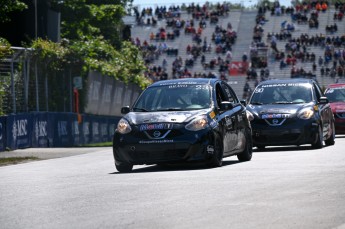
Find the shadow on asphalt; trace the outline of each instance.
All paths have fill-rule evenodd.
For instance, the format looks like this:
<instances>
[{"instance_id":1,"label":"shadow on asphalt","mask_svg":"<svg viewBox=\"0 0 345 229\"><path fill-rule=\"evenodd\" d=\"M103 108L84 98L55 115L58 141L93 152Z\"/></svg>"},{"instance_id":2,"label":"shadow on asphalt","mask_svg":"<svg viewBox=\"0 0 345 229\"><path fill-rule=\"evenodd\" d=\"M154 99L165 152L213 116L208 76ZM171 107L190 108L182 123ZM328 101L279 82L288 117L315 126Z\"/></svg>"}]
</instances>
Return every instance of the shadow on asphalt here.
<instances>
[{"instance_id":1,"label":"shadow on asphalt","mask_svg":"<svg viewBox=\"0 0 345 229\"><path fill-rule=\"evenodd\" d=\"M211 168L206 165L204 164L206 163L178 163L180 164L158 165L149 165L146 167L135 169L135 166L133 169L130 173L137 173L158 172L163 172L180 171L199 170L214 169L216 168ZM253 149L253 153L266 153L284 151L294 151L299 150L303 151L308 150L317 150L313 148L312 149L311 145L303 145L301 146L270 146L263 149L257 149L255 146ZM227 166L236 164L241 163L243 163L237 160L227 160L225 159L222 166ZM345 135L336 135L336 138L345 138ZM108 174L127 174L125 173L120 173L117 171ZM325 148L330 146L323 145L324 149Z\"/></svg>"},{"instance_id":2,"label":"shadow on asphalt","mask_svg":"<svg viewBox=\"0 0 345 229\"><path fill-rule=\"evenodd\" d=\"M263 149L253 148L253 152L258 153L274 152L281 151L288 151L305 150L315 150L310 146L307 145L303 146L270 146Z\"/></svg>"},{"instance_id":3,"label":"shadow on asphalt","mask_svg":"<svg viewBox=\"0 0 345 229\"><path fill-rule=\"evenodd\" d=\"M148 165L147 167L141 168L136 169L134 166L133 170L129 173L138 173L157 172L162 172L183 171L202 170L213 169L217 169L215 168L211 168L204 164L206 163L180 163L176 164L158 165ZM243 163L237 160L224 160L222 166L223 167L241 163ZM108 174L127 174L125 173L120 173L117 171Z\"/></svg>"},{"instance_id":4,"label":"shadow on asphalt","mask_svg":"<svg viewBox=\"0 0 345 229\"><path fill-rule=\"evenodd\" d=\"M253 149L253 153L264 153L268 152L285 151L294 151L299 150L303 151L308 150L317 150L319 149L315 149L310 145L304 145L300 146L269 146L263 149L259 149L255 147ZM324 143L323 148L331 147L333 145L327 146ZM336 138L345 138L345 136L336 136Z\"/></svg>"}]
</instances>

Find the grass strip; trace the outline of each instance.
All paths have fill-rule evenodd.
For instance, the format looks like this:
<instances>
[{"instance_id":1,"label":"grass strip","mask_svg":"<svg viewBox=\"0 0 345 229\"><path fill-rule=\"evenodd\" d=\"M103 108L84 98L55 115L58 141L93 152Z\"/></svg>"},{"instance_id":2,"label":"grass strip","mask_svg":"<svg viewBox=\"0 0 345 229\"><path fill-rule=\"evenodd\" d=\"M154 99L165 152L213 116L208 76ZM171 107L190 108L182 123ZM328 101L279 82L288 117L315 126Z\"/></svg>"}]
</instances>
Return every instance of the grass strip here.
<instances>
[{"instance_id":1,"label":"grass strip","mask_svg":"<svg viewBox=\"0 0 345 229\"><path fill-rule=\"evenodd\" d=\"M27 161L38 160L40 159L36 157L9 157L7 158L0 158L0 166L2 166L16 164Z\"/></svg>"},{"instance_id":2,"label":"grass strip","mask_svg":"<svg viewBox=\"0 0 345 229\"><path fill-rule=\"evenodd\" d=\"M113 143L111 142L104 142L100 143L96 143L81 145L83 147L109 147L113 145Z\"/></svg>"}]
</instances>

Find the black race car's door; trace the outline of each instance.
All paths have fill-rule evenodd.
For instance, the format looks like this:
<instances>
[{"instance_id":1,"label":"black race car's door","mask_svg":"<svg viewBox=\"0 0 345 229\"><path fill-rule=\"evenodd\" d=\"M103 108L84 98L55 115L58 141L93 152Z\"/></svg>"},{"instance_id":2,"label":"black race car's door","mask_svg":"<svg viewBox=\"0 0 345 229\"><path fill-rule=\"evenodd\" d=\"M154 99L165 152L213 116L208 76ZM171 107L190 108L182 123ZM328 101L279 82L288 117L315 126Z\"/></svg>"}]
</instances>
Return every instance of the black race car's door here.
<instances>
[{"instance_id":1,"label":"black race car's door","mask_svg":"<svg viewBox=\"0 0 345 229\"><path fill-rule=\"evenodd\" d=\"M246 128L248 128L248 123L246 117L246 113L245 108L240 102L232 88L227 84L223 82L222 85L227 101L233 104L233 107L231 111L232 121L234 124L234 129L231 133L236 142L235 142L233 147L229 153L230 154L235 150L243 150L246 142Z\"/></svg>"},{"instance_id":2,"label":"black race car's door","mask_svg":"<svg viewBox=\"0 0 345 229\"><path fill-rule=\"evenodd\" d=\"M225 110L221 110L219 116L220 120L220 124L222 128L223 137L224 155L230 155L232 151L236 148L238 140L238 115L240 111L241 107L237 105L238 101L237 97L232 94L232 90L229 86L222 82L216 85L216 94L218 107L220 107L220 103L225 101L232 103L231 109Z\"/></svg>"},{"instance_id":3,"label":"black race car's door","mask_svg":"<svg viewBox=\"0 0 345 229\"><path fill-rule=\"evenodd\" d=\"M331 133L331 125L333 117L333 114L329 103L321 102L321 98L325 99L324 95L318 85L314 83L313 89L314 87L314 93L315 93L318 106L318 109L320 113L323 126L323 129L324 137L327 137L327 133Z\"/></svg>"}]
</instances>

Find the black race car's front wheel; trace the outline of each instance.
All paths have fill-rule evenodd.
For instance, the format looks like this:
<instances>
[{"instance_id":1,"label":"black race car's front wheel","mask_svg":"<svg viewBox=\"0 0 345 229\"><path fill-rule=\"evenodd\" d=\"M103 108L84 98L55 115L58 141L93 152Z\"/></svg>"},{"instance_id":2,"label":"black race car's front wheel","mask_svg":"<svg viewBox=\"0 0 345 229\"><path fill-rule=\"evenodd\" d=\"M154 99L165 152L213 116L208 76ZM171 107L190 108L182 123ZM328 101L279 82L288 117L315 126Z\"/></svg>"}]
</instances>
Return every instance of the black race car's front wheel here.
<instances>
[{"instance_id":1,"label":"black race car's front wheel","mask_svg":"<svg viewBox=\"0 0 345 229\"><path fill-rule=\"evenodd\" d=\"M241 153L237 155L237 157L239 161L250 161L252 157L252 147L253 149L251 134L249 129L246 134L246 144L244 149Z\"/></svg>"},{"instance_id":2,"label":"black race car's front wheel","mask_svg":"<svg viewBox=\"0 0 345 229\"><path fill-rule=\"evenodd\" d=\"M322 124L320 124L318 128L318 133L316 135L316 139L314 143L312 144L312 148L317 149L319 149L323 147L323 137Z\"/></svg>"},{"instance_id":3,"label":"black race car's front wheel","mask_svg":"<svg viewBox=\"0 0 345 229\"><path fill-rule=\"evenodd\" d=\"M213 149L213 154L212 154L210 159L208 163L209 166L212 167L220 167L222 166L223 158L223 147L221 139L218 134L215 137Z\"/></svg>"},{"instance_id":4,"label":"black race car's front wheel","mask_svg":"<svg viewBox=\"0 0 345 229\"><path fill-rule=\"evenodd\" d=\"M133 165L129 163L121 162L116 162L115 165L116 169L121 173L125 173L130 172L132 171Z\"/></svg>"}]
</instances>

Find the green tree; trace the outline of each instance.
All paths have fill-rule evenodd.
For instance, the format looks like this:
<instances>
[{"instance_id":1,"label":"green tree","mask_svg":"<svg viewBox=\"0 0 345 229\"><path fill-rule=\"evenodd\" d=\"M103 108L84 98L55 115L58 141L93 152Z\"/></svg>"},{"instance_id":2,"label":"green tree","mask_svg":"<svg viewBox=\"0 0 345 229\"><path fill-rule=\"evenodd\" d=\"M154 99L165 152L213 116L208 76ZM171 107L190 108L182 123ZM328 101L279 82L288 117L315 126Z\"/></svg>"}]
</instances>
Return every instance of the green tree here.
<instances>
[{"instance_id":1,"label":"green tree","mask_svg":"<svg viewBox=\"0 0 345 229\"><path fill-rule=\"evenodd\" d=\"M62 19L62 37L71 40L75 40L84 39L85 36L89 38L101 36L118 49L121 45L121 41L120 32L122 28L122 17L126 14L125 6L133 1L122 1L100 0L82 0L66 1L62 4L59 4L60 1L54 0L53 4L57 9L61 11Z\"/></svg>"},{"instance_id":2,"label":"green tree","mask_svg":"<svg viewBox=\"0 0 345 229\"><path fill-rule=\"evenodd\" d=\"M59 0L52 0L53 6L61 12L62 24L62 36L69 44L72 51L69 55L68 59L73 62L77 62L82 65L84 72L90 69L97 70L106 75L112 76L116 79L126 82L130 82L138 84L142 87L146 86L151 82L142 75L145 67L140 50L129 42L123 42L121 38L121 33L123 26L122 18L126 13L125 8L133 2L132 0L84 0L64 1L61 5Z\"/></svg>"},{"instance_id":3,"label":"green tree","mask_svg":"<svg viewBox=\"0 0 345 229\"><path fill-rule=\"evenodd\" d=\"M0 60L6 56L12 54L11 46L9 42L4 38L0 37Z\"/></svg>"},{"instance_id":4,"label":"green tree","mask_svg":"<svg viewBox=\"0 0 345 229\"><path fill-rule=\"evenodd\" d=\"M0 23L3 22L10 21L10 19L9 14L14 11L21 11L27 8L27 5L24 3L18 0L1 0L0 3Z\"/></svg>"},{"instance_id":5,"label":"green tree","mask_svg":"<svg viewBox=\"0 0 345 229\"><path fill-rule=\"evenodd\" d=\"M123 27L122 17L125 15L125 7L133 1L129 0L75 0L71 1L51 0L47 0L52 8L60 12L62 21L61 26L62 29L61 42L56 43L40 38L34 41L27 47L32 48L32 62L37 63L39 76L40 80L48 79L50 89L41 88L40 93L46 90L54 97L55 101L49 102L49 111L55 110L59 112L61 106L60 102L65 100L65 97L58 98L59 95L69 95L62 90L68 90L68 87L60 86L66 80L65 76L69 74L82 76L85 80L89 70L96 70L105 75L113 77L126 83L133 83L138 85L143 89L152 82L144 76L145 65L142 56L141 51L131 43L122 41L121 36L121 31ZM7 45L1 45L0 39L0 57L10 49L10 45L4 41L2 43ZM48 97L42 94L40 102ZM38 85L46 85L42 80ZM81 98L81 107L85 101ZM80 92L85 94L85 89Z\"/></svg>"},{"instance_id":6,"label":"green tree","mask_svg":"<svg viewBox=\"0 0 345 229\"><path fill-rule=\"evenodd\" d=\"M2 115L5 113L3 109L4 100L5 98L6 92L8 88L9 83L8 81L8 77L1 77L0 80L0 115ZM5 39L0 37L0 61L5 57L12 54L13 53L11 49L10 43Z\"/></svg>"}]
</instances>

